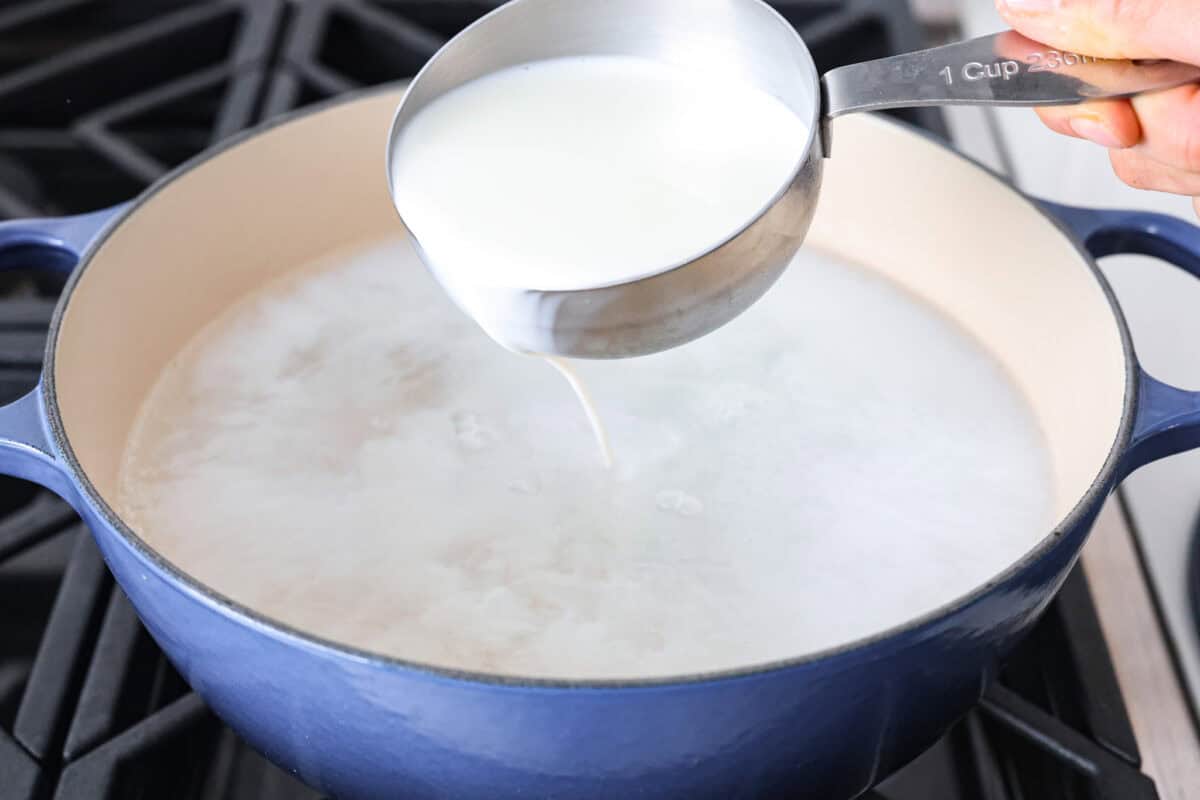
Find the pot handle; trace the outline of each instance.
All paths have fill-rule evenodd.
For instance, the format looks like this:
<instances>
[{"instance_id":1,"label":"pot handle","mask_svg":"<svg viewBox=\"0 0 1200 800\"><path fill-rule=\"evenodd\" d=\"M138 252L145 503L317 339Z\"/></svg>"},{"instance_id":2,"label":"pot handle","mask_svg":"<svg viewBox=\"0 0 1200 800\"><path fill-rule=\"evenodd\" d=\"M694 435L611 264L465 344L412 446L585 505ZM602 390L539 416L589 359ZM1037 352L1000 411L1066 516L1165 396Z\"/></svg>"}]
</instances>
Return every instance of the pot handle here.
<instances>
[{"instance_id":1,"label":"pot handle","mask_svg":"<svg viewBox=\"0 0 1200 800\"><path fill-rule=\"evenodd\" d=\"M0 223L0 270L19 268L30 268L60 273L68 273L76 266L80 257L109 223L125 210L127 203L77 216L9 221Z\"/></svg>"},{"instance_id":2,"label":"pot handle","mask_svg":"<svg viewBox=\"0 0 1200 800\"><path fill-rule=\"evenodd\" d=\"M1177 217L1142 211L1085 209L1044 202L1044 207L1074 233L1095 258L1118 254L1139 254L1159 258L1200 278L1200 228ZM1200 447L1200 392L1184 390L1159 381L1139 366L1138 405L1131 442L1124 458L1122 477L1151 462L1182 452Z\"/></svg>"},{"instance_id":3,"label":"pot handle","mask_svg":"<svg viewBox=\"0 0 1200 800\"><path fill-rule=\"evenodd\" d=\"M83 253L127 206L123 204L103 210L70 217L10 221L0 224L0 270L26 268L62 274L68 273L78 264ZM0 474L29 480L45 486L74 504L77 496L68 471L55 452L45 412L42 386L40 382L32 391L9 405L0 407Z\"/></svg>"}]
</instances>

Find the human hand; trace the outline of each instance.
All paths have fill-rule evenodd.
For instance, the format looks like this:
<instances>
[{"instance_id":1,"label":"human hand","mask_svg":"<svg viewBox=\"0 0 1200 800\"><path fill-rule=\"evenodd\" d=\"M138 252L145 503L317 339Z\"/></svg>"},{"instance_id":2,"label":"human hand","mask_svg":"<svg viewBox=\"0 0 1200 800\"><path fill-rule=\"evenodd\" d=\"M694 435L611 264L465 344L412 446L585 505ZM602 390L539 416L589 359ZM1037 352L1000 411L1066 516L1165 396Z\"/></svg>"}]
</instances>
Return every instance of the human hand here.
<instances>
[{"instance_id":1,"label":"human hand","mask_svg":"<svg viewBox=\"0 0 1200 800\"><path fill-rule=\"evenodd\" d=\"M1092 141L1109 149L1114 172L1126 183L1134 187L1191 196L1200 215L1200 85L1191 85L1125 100L1096 101L1082 105L1037 109L1040 118L1055 132ZM1065 51L1101 57L1145 59L1164 58L1200 65L1200 3L1195 0L996 0L1001 14L1011 26L1026 36Z\"/></svg>"}]
</instances>

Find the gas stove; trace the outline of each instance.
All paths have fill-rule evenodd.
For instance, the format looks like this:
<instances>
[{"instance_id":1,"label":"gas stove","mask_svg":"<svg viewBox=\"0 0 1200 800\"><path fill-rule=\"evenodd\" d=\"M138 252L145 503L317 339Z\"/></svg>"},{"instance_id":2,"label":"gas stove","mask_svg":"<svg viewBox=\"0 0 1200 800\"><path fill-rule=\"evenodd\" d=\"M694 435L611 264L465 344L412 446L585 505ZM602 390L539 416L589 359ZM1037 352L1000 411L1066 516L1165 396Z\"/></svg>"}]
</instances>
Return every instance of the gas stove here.
<instances>
[{"instance_id":1,"label":"gas stove","mask_svg":"<svg viewBox=\"0 0 1200 800\"><path fill-rule=\"evenodd\" d=\"M495 4L476 0L221 0L206 3L176 0L33 0L0 6L0 217L40 216L88 211L128 199L176 165L226 136L274 116L356 88L411 77L446 39ZM17 481L0 480L0 800L167 798L289 800L319 796L251 750L213 716L162 656L111 579L87 532L68 506L47 492ZM1077 570L1040 624L977 707L924 756L867 795L870 800L1151 800L1160 794L1140 766L1139 745L1086 575ZM920 46L922 31L903 3L892 0L791 0L775 4L803 35L822 69ZM0 277L0 402L15 399L35 384L59 282L17 270ZM943 137L948 127L940 112L924 109L898 115Z\"/></svg>"}]
</instances>

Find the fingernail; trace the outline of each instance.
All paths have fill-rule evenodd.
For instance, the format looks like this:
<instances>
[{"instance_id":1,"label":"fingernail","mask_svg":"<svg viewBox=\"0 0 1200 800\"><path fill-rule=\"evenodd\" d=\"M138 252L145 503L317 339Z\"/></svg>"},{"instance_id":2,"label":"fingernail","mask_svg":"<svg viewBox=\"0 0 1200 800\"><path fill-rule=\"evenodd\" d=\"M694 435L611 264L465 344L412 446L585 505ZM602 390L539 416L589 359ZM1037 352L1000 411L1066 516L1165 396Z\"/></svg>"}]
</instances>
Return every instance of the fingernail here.
<instances>
[{"instance_id":1,"label":"fingernail","mask_svg":"<svg viewBox=\"0 0 1200 800\"><path fill-rule=\"evenodd\" d=\"M1051 12L1057 10L1061 4L1061 0L1000 0L1003 6L1006 6L1009 10L1020 13L1042 13Z\"/></svg>"},{"instance_id":2,"label":"fingernail","mask_svg":"<svg viewBox=\"0 0 1200 800\"><path fill-rule=\"evenodd\" d=\"M1109 149L1123 149L1125 146L1110 129L1094 119L1086 118L1076 118L1071 121L1070 125L1073 131L1080 137L1088 140Z\"/></svg>"}]
</instances>

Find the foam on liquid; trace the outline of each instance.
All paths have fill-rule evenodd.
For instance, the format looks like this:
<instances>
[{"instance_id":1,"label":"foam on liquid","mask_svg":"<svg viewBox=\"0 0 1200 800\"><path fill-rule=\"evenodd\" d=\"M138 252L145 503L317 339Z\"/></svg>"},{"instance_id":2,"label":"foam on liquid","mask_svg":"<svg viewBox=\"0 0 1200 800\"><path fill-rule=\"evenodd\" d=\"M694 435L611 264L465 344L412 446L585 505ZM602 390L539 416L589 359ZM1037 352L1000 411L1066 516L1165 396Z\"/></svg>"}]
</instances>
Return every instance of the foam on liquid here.
<instances>
[{"instance_id":1,"label":"foam on liquid","mask_svg":"<svg viewBox=\"0 0 1200 800\"><path fill-rule=\"evenodd\" d=\"M1052 527L1049 458L1031 412L1000 366L956 325L872 273L808 251L756 308L709 337L664 354L634 360L577 364L619 454L612 471L601 468L575 397L546 364L501 353L448 301L405 242L397 240L313 266L246 299L208 326L165 370L143 407L123 460L118 508L140 535L182 569L239 602L316 635L393 656L467 670L574 679L647 677L704 672L789 658L870 635L935 609L992 578L1030 549Z\"/></svg>"}]
</instances>

